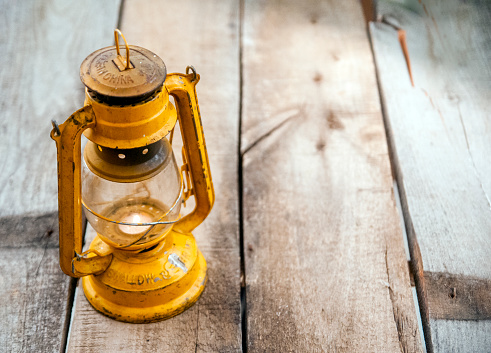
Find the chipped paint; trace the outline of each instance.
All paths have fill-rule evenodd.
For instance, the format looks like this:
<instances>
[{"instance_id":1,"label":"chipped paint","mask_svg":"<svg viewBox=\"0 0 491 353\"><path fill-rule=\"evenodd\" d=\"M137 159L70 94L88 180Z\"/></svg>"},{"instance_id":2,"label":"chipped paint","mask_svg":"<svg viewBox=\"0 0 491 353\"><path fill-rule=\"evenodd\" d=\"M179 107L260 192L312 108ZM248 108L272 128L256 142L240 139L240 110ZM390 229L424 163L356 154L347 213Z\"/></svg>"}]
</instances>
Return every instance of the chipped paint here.
<instances>
[{"instance_id":1,"label":"chipped paint","mask_svg":"<svg viewBox=\"0 0 491 353\"><path fill-rule=\"evenodd\" d=\"M181 260L177 254L173 253L169 255L168 259L170 263L176 267L180 268L183 272L187 273L188 270L184 263Z\"/></svg>"}]
</instances>

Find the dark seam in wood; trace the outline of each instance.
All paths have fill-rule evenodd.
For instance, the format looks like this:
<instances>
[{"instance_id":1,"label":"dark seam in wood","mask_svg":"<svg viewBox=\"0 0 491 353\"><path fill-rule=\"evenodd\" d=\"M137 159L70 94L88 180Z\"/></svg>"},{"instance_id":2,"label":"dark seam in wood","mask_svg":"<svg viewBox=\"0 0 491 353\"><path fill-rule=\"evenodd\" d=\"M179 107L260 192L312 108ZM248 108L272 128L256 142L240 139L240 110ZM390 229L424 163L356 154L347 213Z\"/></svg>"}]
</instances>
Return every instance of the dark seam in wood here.
<instances>
[{"instance_id":1,"label":"dark seam in wood","mask_svg":"<svg viewBox=\"0 0 491 353\"><path fill-rule=\"evenodd\" d=\"M242 125L243 103L243 31L245 4L244 0L239 0L239 102L238 143L238 186L239 230L240 272L241 270L240 296L241 306L240 305L241 324L242 352L245 353L248 351L247 328L247 309L246 286L245 257L244 230L244 223L243 218L244 214L243 205L243 153L241 153L242 143Z\"/></svg>"},{"instance_id":2,"label":"dark seam in wood","mask_svg":"<svg viewBox=\"0 0 491 353\"><path fill-rule=\"evenodd\" d=\"M39 263L37 267L35 272L35 276L37 276L39 272L39 270L44 260L47 250L49 242L49 238L47 237L44 248L43 254Z\"/></svg>"},{"instance_id":3,"label":"dark seam in wood","mask_svg":"<svg viewBox=\"0 0 491 353\"><path fill-rule=\"evenodd\" d=\"M491 203L490 199L487 194L482 182L476 166L470 148L467 132L462 116L460 106L460 104L457 105L458 109L459 115L460 120L463 130L467 148L468 155L474 171L474 173L479 183L481 191L482 191L484 195L488 205L491 211Z\"/></svg>"},{"instance_id":4,"label":"dark seam in wood","mask_svg":"<svg viewBox=\"0 0 491 353\"><path fill-rule=\"evenodd\" d=\"M427 350L428 353L434 353L431 337L431 332L428 307L427 293L423 269L423 262L417 238L408 207L405 189L398 166L398 160L395 155L393 160L396 167L396 174L399 186L399 190L403 215L407 236L411 259L411 271L413 274L421 316L424 337ZM393 139L389 141L393 144Z\"/></svg>"},{"instance_id":5,"label":"dark seam in wood","mask_svg":"<svg viewBox=\"0 0 491 353\"><path fill-rule=\"evenodd\" d=\"M28 305L26 301L24 301L23 309L22 332L22 333L25 338L26 329L26 325L27 319L26 321L27 315L27 311ZM27 293L29 292L30 274L30 272L28 272L26 278L26 280L24 292ZM24 352L26 351L26 339L22 339L21 351Z\"/></svg>"},{"instance_id":6,"label":"dark seam in wood","mask_svg":"<svg viewBox=\"0 0 491 353\"><path fill-rule=\"evenodd\" d=\"M45 258L47 250L49 243L50 238L53 234L56 227L56 225L55 223L52 227L48 228L48 230L43 235L46 239L43 254L41 259L39 263L35 272L35 276L37 276L39 272L39 270ZM58 219L53 219L56 224L57 220Z\"/></svg>"},{"instance_id":7,"label":"dark seam in wood","mask_svg":"<svg viewBox=\"0 0 491 353\"><path fill-rule=\"evenodd\" d=\"M78 278L70 278L67 296L67 302L66 309L65 320L62 333L62 340L60 348L60 353L66 353L68 345L68 337L69 335L72 315L75 309L74 305L75 297L75 293L78 283ZM85 244L85 237L87 230L87 220L83 211L82 214L82 234L84 234L82 249Z\"/></svg>"},{"instance_id":8,"label":"dark seam in wood","mask_svg":"<svg viewBox=\"0 0 491 353\"><path fill-rule=\"evenodd\" d=\"M275 131L280 128L289 121L294 118L298 116L298 113L294 115L288 117L284 120L274 126L269 130L265 133L259 137L246 148L242 153L242 157L248 152L262 141L267 137L269 136Z\"/></svg>"},{"instance_id":9,"label":"dark seam in wood","mask_svg":"<svg viewBox=\"0 0 491 353\"><path fill-rule=\"evenodd\" d=\"M65 315L65 319L62 334L62 338L60 348L60 353L66 353L67 350L68 338L69 333L72 314L74 308L73 306L75 298L75 291L78 283L78 279L74 278L70 278L67 296L67 309Z\"/></svg>"},{"instance_id":10,"label":"dark seam in wood","mask_svg":"<svg viewBox=\"0 0 491 353\"><path fill-rule=\"evenodd\" d=\"M407 260L408 272L410 277L410 281L411 287L415 287L415 282L414 275L412 271L412 264L410 260L408 262Z\"/></svg>"},{"instance_id":11,"label":"dark seam in wood","mask_svg":"<svg viewBox=\"0 0 491 353\"><path fill-rule=\"evenodd\" d=\"M397 317L396 299L394 298L394 294L392 289L390 285L390 277L388 261L388 254L387 245L386 243L385 254L385 264L386 268L387 280L389 295L391 302L392 309L394 322L395 324L398 335L399 344L401 348L401 352L406 352L406 348L407 348L403 342L402 337L402 331L403 331L400 323Z\"/></svg>"},{"instance_id":12,"label":"dark seam in wood","mask_svg":"<svg viewBox=\"0 0 491 353\"><path fill-rule=\"evenodd\" d=\"M427 291L423 271L423 262L419 246L407 205L407 200L404 196L403 205L403 213L405 221L409 247L411 258L411 272L413 273L421 316L423 330L427 351L429 353L433 353L433 346L431 338L431 331L428 308ZM403 185L400 189L404 190ZM400 196L403 196L402 192Z\"/></svg>"},{"instance_id":13,"label":"dark seam in wood","mask_svg":"<svg viewBox=\"0 0 491 353\"><path fill-rule=\"evenodd\" d=\"M425 343L427 353L434 353L433 344L432 344L427 302L425 294L425 290L422 259L412 222L408 209L406 194L401 172L398 167L399 165L393 138L391 134L391 128L389 120L387 116L383 95L383 91L380 80L378 68L376 64L374 49L371 36L369 36L371 50L375 68L376 78L383 120L385 129L392 174L393 178L397 181L399 188L399 196L403 213L404 226L406 231L411 260L411 269L416 287L418 302L422 324Z\"/></svg>"},{"instance_id":14,"label":"dark seam in wood","mask_svg":"<svg viewBox=\"0 0 491 353\"><path fill-rule=\"evenodd\" d=\"M197 353L198 347L199 328L199 303L196 303L197 309L197 314L196 331L196 336L195 349L195 353Z\"/></svg>"}]
</instances>

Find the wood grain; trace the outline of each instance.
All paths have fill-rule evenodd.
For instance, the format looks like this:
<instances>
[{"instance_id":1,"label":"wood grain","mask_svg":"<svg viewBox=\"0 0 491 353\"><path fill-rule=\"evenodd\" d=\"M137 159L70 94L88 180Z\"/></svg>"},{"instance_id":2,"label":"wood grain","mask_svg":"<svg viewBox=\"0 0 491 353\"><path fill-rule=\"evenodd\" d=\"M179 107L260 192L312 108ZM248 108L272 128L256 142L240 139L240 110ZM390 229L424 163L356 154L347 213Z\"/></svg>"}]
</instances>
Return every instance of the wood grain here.
<instances>
[{"instance_id":1,"label":"wood grain","mask_svg":"<svg viewBox=\"0 0 491 353\"><path fill-rule=\"evenodd\" d=\"M491 320L465 321L457 311L452 320L439 319L441 313L434 302L448 294L430 291L423 275L423 271L443 274L452 278L471 278L486 283L491 279L491 237L490 177L491 166L487 157L491 150L489 116L489 99L491 95L491 72L489 60L491 52L491 7L489 2L477 1L407 2L410 9L387 2L378 2L379 15L406 31L408 48L413 70L414 88L410 83L408 74L395 29L388 25L377 23L371 25L371 34L394 163L405 211L406 224L410 225L408 234L413 260L419 261L420 299L425 304L430 327L427 327L426 338L428 347L438 352L490 351ZM447 290L442 286L439 291Z\"/></svg>"},{"instance_id":2,"label":"wood grain","mask_svg":"<svg viewBox=\"0 0 491 353\"><path fill-rule=\"evenodd\" d=\"M0 352L63 352L70 309L70 297L73 293L72 280L60 271L58 257L58 240L56 148L49 136L51 128L50 118L62 121L80 105L83 91L78 77L79 65L86 55L102 44L98 39L103 32L110 31L116 22L119 1L98 2L32 1L13 2L2 0L0 4L0 48L3 58L0 80L2 91L0 98L1 113L0 126L0 252Z\"/></svg>"},{"instance_id":3,"label":"wood grain","mask_svg":"<svg viewBox=\"0 0 491 353\"><path fill-rule=\"evenodd\" d=\"M40 216L22 216L4 217L0 219L0 296L2 300L0 307L0 351L5 352L26 352L32 349L49 352L58 352L63 347L68 301L70 281L60 270L58 260L58 220L57 212Z\"/></svg>"},{"instance_id":4,"label":"wood grain","mask_svg":"<svg viewBox=\"0 0 491 353\"><path fill-rule=\"evenodd\" d=\"M121 28L129 43L147 48L161 57L167 65L168 72L185 72L186 65L193 65L201 76L197 91L210 161L210 166L216 194L216 201L211 214L194 232L200 249L207 260L209 280L202 296L195 305L180 315L163 322L142 325L126 324L109 319L96 312L85 299L82 289L78 288L68 347L69 352L204 352L237 352L241 350L240 305L240 269L238 233L237 172L239 86L239 44L238 40L239 18L238 0L225 3L218 1L184 1L176 2L151 1L141 2L126 0L124 6ZM174 141L174 151L180 154L179 141ZM88 234L93 237L93 230ZM105 36L111 42L111 37Z\"/></svg>"},{"instance_id":5,"label":"wood grain","mask_svg":"<svg viewBox=\"0 0 491 353\"><path fill-rule=\"evenodd\" d=\"M119 0L113 0L102 3L95 1L80 3L61 1L24 1L20 3L3 0L0 4L2 20L0 22L2 37L0 48L6 60L5 67L0 72L1 91L0 102L2 118L0 122L1 143L0 148L0 186L0 216L49 213L57 210L56 148L49 135L52 128L50 120L55 119L60 123L82 105L84 88L79 79L80 64L86 56L103 45L102 37L112 30L116 23L119 9Z\"/></svg>"},{"instance_id":6,"label":"wood grain","mask_svg":"<svg viewBox=\"0 0 491 353\"><path fill-rule=\"evenodd\" d=\"M247 300L247 344L250 352L400 352L422 352L410 284L402 234L393 196L391 171L373 64L360 3L356 1L267 1L246 1L244 12L243 51L243 128L242 135L244 198L244 229Z\"/></svg>"}]
</instances>

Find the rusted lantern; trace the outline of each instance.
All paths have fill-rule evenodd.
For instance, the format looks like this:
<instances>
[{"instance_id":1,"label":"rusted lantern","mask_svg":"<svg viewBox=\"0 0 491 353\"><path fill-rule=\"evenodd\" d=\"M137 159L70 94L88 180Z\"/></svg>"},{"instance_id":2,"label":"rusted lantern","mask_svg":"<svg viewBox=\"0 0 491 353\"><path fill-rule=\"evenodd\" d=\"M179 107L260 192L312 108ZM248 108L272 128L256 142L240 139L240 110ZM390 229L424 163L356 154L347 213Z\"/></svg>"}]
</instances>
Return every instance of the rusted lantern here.
<instances>
[{"instance_id":1,"label":"rusted lantern","mask_svg":"<svg viewBox=\"0 0 491 353\"><path fill-rule=\"evenodd\" d=\"M154 322L174 316L188 308L197 300L204 288L206 280L206 263L191 232L207 217L215 200L195 87L200 79L193 67L188 67L185 74L176 73L167 75L164 62L149 50L135 46L129 46L119 30L115 30L116 45L98 50L87 57L81 65L80 76L86 88L85 105L59 126L54 121L51 136L57 144L59 194L60 264L63 271L73 277L81 277L86 297L96 310L117 320L136 323ZM82 251L82 207L89 222L98 234L87 251ZM183 166L178 167L171 146L174 128L178 120L183 143ZM195 209L185 216L180 215L180 205L194 195ZM82 131L88 140L81 159L81 137ZM120 48L118 40L120 35L126 44ZM174 96L176 107L169 101L169 96Z\"/></svg>"}]
</instances>

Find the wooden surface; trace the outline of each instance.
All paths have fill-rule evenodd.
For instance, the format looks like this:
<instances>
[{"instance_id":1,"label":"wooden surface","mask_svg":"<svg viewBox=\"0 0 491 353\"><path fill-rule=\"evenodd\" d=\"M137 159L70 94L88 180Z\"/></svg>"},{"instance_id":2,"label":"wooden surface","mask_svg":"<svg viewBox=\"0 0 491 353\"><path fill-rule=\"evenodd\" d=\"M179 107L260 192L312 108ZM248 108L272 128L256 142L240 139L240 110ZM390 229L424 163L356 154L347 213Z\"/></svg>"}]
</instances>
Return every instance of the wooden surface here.
<instances>
[{"instance_id":1,"label":"wooden surface","mask_svg":"<svg viewBox=\"0 0 491 353\"><path fill-rule=\"evenodd\" d=\"M379 15L406 31L407 43L414 81L414 88L411 84L396 30L387 24L379 23L372 24L371 33L382 97L394 160L394 165L400 186L413 261L420 263L418 269L420 300L427 315L427 345L436 352L491 352L491 318L489 314L491 275L491 206L490 202L491 188L489 153L491 149L489 103L491 95L491 68L489 59L491 54L491 3L483 1L414 2L408 2L408 8L379 1Z\"/></svg>"},{"instance_id":2,"label":"wooden surface","mask_svg":"<svg viewBox=\"0 0 491 353\"><path fill-rule=\"evenodd\" d=\"M2 299L0 306L0 352L26 352L32 349L49 352L58 352L64 344L64 338L66 334L68 301L70 294L69 290L73 290L70 285L71 281L60 271L58 259L58 225L57 212L38 216L24 216L4 217L0 219L1 228L0 233L0 295Z\"/></svg>"},{"instance_id":3,"label":"wooden surface","mask_svg":"<svg viewBox=\"0 0 491 353\"><path fill-rule=\"evenodd\" d=\"M64 349L71 305L70 298L73 292L72 281L60 271L58 257L56 146L49 136L51 129L50 119L56 119L61 122L80 106L83 94L78 75L79 65L86 55L103 45L103 34L110 32L117 20L119 1L96 2L34 1L13 2L4 0L0 2L0 28L1 32L0 49L3 59L0 75L1 90L0 150L0 282L0 352L60 352Z\"/></svg>"},{"instance_id":4,"label":"wooden surface","mask_svg":"<svg viewBox=\"0 0 491 353\"><path fill-rule=\"evenodd\" d=\"M418 352L422 350L410 285L401 229L393 196L390 166L372 59L361 8L357 1L305 1L300 8L297 1L246 1L244 14L242 152L243 150L245 267L247 295L247 341L250 352ZM258 137L272 130L270 134L256 143Z\"/></svg>"},{"instance_id":5,"label":"wooden surface","mask_svg":"<svg viewBox=\"0 0 491 353\"><path fill-rule=\"evenodd\" d=\"M368 35L360 0L334 1L189 0L176 2L124 0L122 12L119 1L0 1L0 49L6 58L1 70L0 179L0 352L423 352L491 352L490 256L491 252L491 176L488 102L491 94L490 42L491 3L476 0L377 2L377 14L382 23L372 23ZM57 197L55 144L49 137L51 118L62 122L83 103L83 87L78 78L80 62L94 50L113 44L112 30L118 23L130 44L146 47L161 56L170 72L184 72L187 65L194 65L201 77L197 90L216 194L214 210L194 234L209 266L209 281L202 297L192 308L170 320L153 324L135 325L116 322L94 311L80 290L58 267ZM400 194L420 308L414 305L396 200ZM414 88L411 83L398 35L398 28L405 30ZM421 342L417 319L420 309L427 342ZM96 235L89 226L86 244ZM394 176L399 187L394 195Z\"/></svg>"},{"instance_id":6,"label":"wooden surface","mask_svg":"<svg viewBox=\"0 0 491 353\"><path fill-rule=\"evenodd\" d=\"M185 72L186 65L193 65L201 76L201 81L196 86L210 161L210 167L217 197L212 213L200 227L194 231L200 249L207 260L209 279L202 297L191 309L170 320L154 324L138 325L116 322L94 311L85 298L80 286L77 294L69 340L68 352L93 352L95 346L99 352L237 352L241 350L240 306L240 269L238 223L237 170L239 87L239 60L238 56L239 40L239 11L238 2L204 1L188 1L172 2L152 1L143 3L136 1L125 1L121 24L121 28L128 41L153 51L163 59L169 72ZM106 45L112 45L112 37L108 34ZM174 151L181 152L174 145Z\"/></svg>"}]
</instances>

